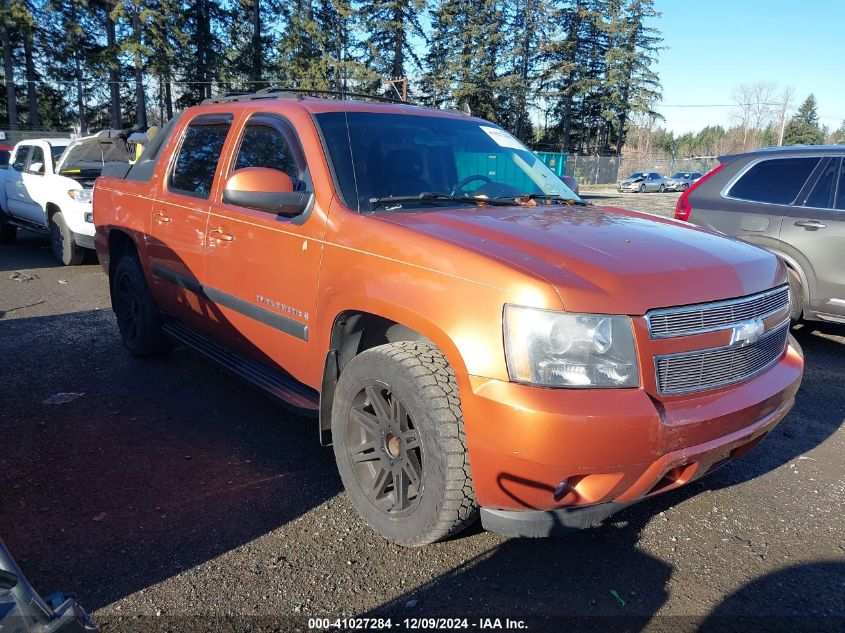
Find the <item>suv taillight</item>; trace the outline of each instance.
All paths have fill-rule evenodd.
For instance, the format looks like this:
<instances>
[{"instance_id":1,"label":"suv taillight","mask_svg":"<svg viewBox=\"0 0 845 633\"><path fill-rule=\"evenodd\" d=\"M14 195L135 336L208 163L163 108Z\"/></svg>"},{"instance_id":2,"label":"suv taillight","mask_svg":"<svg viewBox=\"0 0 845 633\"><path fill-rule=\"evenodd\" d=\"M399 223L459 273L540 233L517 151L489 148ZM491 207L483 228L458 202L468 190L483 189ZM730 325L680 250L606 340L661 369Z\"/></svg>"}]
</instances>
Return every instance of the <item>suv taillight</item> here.
<instances>
[{"instance_id":1,"label":"suv taillight","mask_svg":"<svg viewBox=\"0 0 845 633\"><path fill-rule=\"evenodd\" d=\"M677 201L674 218L678 220L688 221L692 210L689 200L689 195L699 186L712 176L722 169L725 165L719 165L703 176L680 195Z\"/></svg>"}]
</instances>

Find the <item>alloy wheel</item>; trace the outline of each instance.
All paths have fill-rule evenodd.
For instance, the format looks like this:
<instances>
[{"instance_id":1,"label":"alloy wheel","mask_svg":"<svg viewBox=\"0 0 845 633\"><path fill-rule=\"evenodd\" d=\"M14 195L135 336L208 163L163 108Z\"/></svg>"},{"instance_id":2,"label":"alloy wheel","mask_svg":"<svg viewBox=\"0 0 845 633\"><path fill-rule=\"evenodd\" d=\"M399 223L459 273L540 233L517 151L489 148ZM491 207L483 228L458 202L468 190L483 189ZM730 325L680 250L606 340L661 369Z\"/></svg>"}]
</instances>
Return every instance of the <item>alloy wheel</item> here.
<instances>
[{"instance_id":1,"label":"alloy wheel","mask_svg":"<svg viewBox=\"0 0 845 633\"><path fill-rule=\"evenodd\" d=\"M141 318L141 305L139 301L134 287L128 275L123 275L118 281L115 293L115 311L117 320L125 337L130 340L135 340L138 334L140 318Z\"/></svg>"},{"instance_id":2,"label":"alloy wheel","mask_svg":"<svg viewBox=\"0 0 845 633\"><path fill-rule=\"evenodd\" d=\"M422 499L424 458L421 438L405 406L387 384L377 381L373 381L361 388L355 397L347 420L347 435L348 457L359 486L371 503L383 513L391 517L405 516L413 511Z\"/></svg>"}]
</instances>

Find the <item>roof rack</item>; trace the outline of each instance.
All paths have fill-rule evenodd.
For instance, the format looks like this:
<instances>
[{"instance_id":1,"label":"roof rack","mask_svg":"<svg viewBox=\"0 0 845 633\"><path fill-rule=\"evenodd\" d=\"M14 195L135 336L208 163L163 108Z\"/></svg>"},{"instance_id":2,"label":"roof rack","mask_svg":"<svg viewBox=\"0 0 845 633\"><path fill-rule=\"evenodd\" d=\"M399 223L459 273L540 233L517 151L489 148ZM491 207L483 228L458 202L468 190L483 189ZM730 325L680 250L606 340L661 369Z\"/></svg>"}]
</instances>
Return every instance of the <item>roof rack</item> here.
<instances>
[{"instance_id":1,"label":"roof rack","mask_svg":"<svg viewBox=\"0 0 845 633\"><path fill-rule=\"evenodd\" d=\"M222 95L205 99L201 104L207 104L266 99L295 99L300 100L307 96L315 96L328 98L333 97L342 99L346 98L412 105L416 104L389 97L355 92L299 88L277 87L267 87L253 92L229 92Z\"/></svg>"}]
</instances>

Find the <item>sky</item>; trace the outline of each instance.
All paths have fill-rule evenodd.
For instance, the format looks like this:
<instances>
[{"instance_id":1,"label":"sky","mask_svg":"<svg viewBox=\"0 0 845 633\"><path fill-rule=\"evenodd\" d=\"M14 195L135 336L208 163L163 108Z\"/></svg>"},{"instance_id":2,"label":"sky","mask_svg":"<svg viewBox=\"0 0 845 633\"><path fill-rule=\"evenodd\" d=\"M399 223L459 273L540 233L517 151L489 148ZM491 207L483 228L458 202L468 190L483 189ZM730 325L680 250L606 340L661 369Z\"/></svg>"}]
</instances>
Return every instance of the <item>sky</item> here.
<instances>
[{"instance_id":1,"label":"sky","mask_svg":"<svg viewBox=\"0 0 845 633\"><path fill-rule=\"evenodd\" d=\"M665 50L660 51L656 67L663 89L663 98L657 110L666 118L662 125L676 134L699 130L709 124L730 125L731 107L675 107L690 105L733 104L732 92L740 85L765 81L777 83L779 90L787 86L794 86L793 111L811 92L816 96L821 123L836 130L845 118L845 0L655 0L655 8L663 14L655 22L664 39Z\"/></svg>"}]
</instances>

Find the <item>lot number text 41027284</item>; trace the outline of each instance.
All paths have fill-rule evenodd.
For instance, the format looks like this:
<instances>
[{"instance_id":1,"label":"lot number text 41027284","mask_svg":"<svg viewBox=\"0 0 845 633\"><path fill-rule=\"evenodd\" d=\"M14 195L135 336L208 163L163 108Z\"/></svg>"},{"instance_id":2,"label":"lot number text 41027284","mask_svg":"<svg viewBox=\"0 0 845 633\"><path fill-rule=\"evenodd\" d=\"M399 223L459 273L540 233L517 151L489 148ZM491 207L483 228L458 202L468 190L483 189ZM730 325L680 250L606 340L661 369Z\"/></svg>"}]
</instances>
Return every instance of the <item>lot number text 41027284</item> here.
<instances>
[{"instance_id":1,"label":"lot number text 41027284","mask_svg":"<svg viewBox=\"0 0 845 633\"><path fill-rule=\"evenodd\" d=\"M472 620L465 618L440 618L430 617L408 618L397 620L390 618L308 618L308 628L315 630L325 630L332 629L372 631L389 629L422 630L522 630L529 628L523 620L506 618L480 618Z\"/></svg>"}]
</instances>

